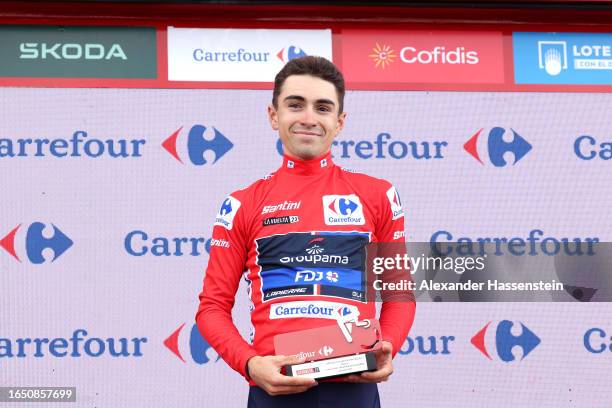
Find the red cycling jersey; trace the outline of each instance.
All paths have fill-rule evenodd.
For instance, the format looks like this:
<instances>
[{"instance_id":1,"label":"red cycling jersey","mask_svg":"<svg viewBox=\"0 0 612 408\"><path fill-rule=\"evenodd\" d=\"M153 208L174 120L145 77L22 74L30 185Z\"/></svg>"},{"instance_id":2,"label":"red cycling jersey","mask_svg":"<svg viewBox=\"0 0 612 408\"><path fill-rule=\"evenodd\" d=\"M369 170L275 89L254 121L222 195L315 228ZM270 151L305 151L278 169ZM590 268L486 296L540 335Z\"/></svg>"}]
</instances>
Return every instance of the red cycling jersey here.
<instances>
[{"instance_id":1,"label":"red cycling jersey","mask_svg":"<svg viewBox=\"0 0 612 408\"><path fill-rule=\"evenodd\" d=\"M330 325L338 309L349 307L358 311L360 319L373 318L376 314L375 303L366 299L365 246L371 242L404 242L404 218L399 197L394 187L386 181L335 166L329 153L324 157L304 162L284 157L283 166L274 173L227 197L217 215L212 237L210 255L196 319L199 330L208 342L231 367L246 377L246 363L255 355L274 355L273 339L276 334ZM399 350L413 322L415 309L415 302L383 302L379 317L383 339L393 343L393 356ZM231 314L237 289L244 272L248 285L248 293L251 302L252 344L246 342L235 327Z\"/></svg>"}]
</instances>

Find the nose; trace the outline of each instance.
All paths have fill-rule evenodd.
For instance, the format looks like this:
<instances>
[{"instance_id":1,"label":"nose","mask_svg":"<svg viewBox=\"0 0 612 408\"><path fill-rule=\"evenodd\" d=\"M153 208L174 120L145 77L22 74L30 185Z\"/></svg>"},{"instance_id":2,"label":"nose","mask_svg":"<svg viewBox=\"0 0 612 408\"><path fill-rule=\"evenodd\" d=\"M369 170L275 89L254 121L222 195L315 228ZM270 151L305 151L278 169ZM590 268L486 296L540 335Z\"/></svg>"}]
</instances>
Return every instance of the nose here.
<instances>
[{"instance_id":1,"label":"nose","mask_svg":"<svg viewBox=\"0 0 612 408\"><path fill-rule=\"evenodd\" d=\"M302 125L307 126L315 126L317 123L314 110L314 109L315 108L310 106L303 110L303 114L301 119Z\"/></svg>"}]
</instances>

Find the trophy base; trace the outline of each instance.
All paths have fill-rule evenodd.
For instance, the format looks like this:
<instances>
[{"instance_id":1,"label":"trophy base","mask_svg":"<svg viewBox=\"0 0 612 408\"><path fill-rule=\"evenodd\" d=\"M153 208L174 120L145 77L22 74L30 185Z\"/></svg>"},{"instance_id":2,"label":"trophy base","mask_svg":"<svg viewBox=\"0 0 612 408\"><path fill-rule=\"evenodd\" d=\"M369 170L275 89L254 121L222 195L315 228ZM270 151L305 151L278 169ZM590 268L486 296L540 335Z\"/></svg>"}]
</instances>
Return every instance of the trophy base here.
<instances>
[{"instance_id":1,"label":"trophy base","mask_svg":"<svg viewBox=\"0 0 612 408\"><path fill-rule=\"evenodd\" d=\"M367 371L373 371L377 369L376 359L373 351L359 354L350 355L286 366L285 367L287 376L312 378L317 379L332 378Z\"/></svg>"}]
</instances>

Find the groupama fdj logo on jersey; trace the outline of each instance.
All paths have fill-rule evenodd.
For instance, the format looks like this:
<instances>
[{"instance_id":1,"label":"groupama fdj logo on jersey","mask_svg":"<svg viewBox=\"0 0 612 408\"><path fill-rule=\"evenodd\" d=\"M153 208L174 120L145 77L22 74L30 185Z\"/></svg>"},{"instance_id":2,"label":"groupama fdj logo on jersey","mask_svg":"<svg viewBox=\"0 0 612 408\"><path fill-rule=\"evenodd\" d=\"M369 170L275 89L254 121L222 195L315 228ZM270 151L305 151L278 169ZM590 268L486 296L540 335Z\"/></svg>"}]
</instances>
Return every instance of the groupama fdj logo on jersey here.
<instances>
[{"instance_id":1,"label":"groupama fdj logo on jersey","mask_svg":"<svg viewBox=\"0 0 612 408\"><path fill-rule=\"evenodd\" d=\"M515 346L522 348L522 356L521 361L539 345L541 341L539 337L522 323L519 324L522 329L522 333L517 336L512 333L512 328L515 324L508 320L504 320L497 323L496 327L489 322L471 338L471 343L487 358L492 361L490 350L494 347L500 360L507 363L515 361L515 356L512 351ZM493 337L492 341L487 342L487 337ZM487 336L488 332L492 334Z\"/></svg>"},{"instance_id":2,"label":"groupama fdj logo on jersey","mask_svg":"<svg viewBox=\"0 0 612 408\"><path fill-rule=\"evenodd\" d=\"M34 264L42 264L49 260L43 256L43 251L47 249L52 249L54 255L50 262L54 261L70 248L73 244L72 240L57 227L53 224L50 224L53 235L42 233L45 229L49 230L46 224L39 222L34 222L28 226L25 235L25 254L30 262ZM21 223L0 240L0 246L18 261L22 262L23 255L19 256L16 247L16 237L18 232L23 225ZM17 247L23 246L19 244Z\"/></svg>"},{"instance_id":3,"label":"groupama fdj logo on jersey","mask_svg":"<svg viewBox=\"0 0 612 408\"><path fill-rule=\"evenodd\" d=\"M201 365L208 363L216 357L208 355L214 351L210 345L201 335L196 324L191 327L188 344L189 352L194 362ZM182 361L186 364L186 362L180 349L185 347L179 346L179 341L180 335L185 323L184 323L169 336L169 337L164 340L164 345L175 355ZM219 361L220 357L218 354L215 360L215 362Z\"/></svg>"},{"instance_id":4,"label":"groupama fdj logo on jersey","mask_svg":"<svg viewBox=\"0 0 612 408\"><path fill-rule=\"evenodd\" d=\"M519 161L532 149L532 145L524 138L512 129L507 130L501 127L492 127L485 138L487 147L486 150L490 163L496 167L504 167L508 165L514 165ZM479 139L484 129L479 129L464 145L464 150L482 164L484 165L480 152L485 151L484 147L479 145ZM503 156L507 153L512 153L515 160L511 163L506 162ZM504 140L504 135L509 131L512 136L512 141L508 141Z\"/></svg>"},{"instance_id":5,"label":"groupama fdj logo on jersey","mask_svg":"<svg viewBox=\"0 0 612 408\"><path fill-rule=\"evenodd\" d=\"M233 143L217 129L213 127L207 131L207 127L203 125L197 124L192 126L187 135L186 155L191 163L197 166L201 166L208 163L204 153L210 151L214 158L212 165L216 162L234 147ZM177 141L182 131L182 126L162 142L162 147L177 160L184 165L184 162L181 156L185 157L185 153L179 155L177 148ZM209 137L208 139L204 136L208 133Z\"/></svg>"}]
</instances>

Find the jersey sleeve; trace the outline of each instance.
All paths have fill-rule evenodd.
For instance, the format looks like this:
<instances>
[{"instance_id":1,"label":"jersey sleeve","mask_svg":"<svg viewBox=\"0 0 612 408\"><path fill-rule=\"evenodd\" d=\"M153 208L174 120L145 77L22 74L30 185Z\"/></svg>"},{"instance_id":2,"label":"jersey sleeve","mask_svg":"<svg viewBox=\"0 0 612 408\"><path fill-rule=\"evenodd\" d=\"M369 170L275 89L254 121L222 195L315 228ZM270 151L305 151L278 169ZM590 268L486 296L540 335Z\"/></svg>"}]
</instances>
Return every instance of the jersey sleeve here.
<instances>
[{"instance_id":1,"label":"jersey sleeve","mask_svg":"<svg viewBox=\"0 0 612 408\"><path fill-rule=\"evenodd\" d=\"M246 214L247 210L240 201L241 196L235 193L226 198L217 214L213 231L210 248L210 254L204 280L203 289L199 296L200 302L196 317L197 326L203 336L229 366L247 378L246 365L249 359L257 354L252 346L246 342L238 331L232 319L232 309L234 305L235 297L246 263L248 251L247 241Z\"/></svg>"},{"instance_id":2,"label":"jersey sleeve","mask_svg":"<svg viewBox=\"0 0 612 408\"><path fill-rule=\"evenodd\" d=\"M393 185L384 182L384 193L380 195L379 217L375 233L381 252L377 255L394 257L397 253L405 254L405 235L404 214L399 195ZM416 306L412 292L403 291L398 296L393 293L382 293L382 305L379 319L381 327L383 340L391 342L393 346L393 357L399 351L414 321ZM410 275L407 270L384 271L383 280L388 281L397 281L401 279L410 279Z\"/></svg>"}]
</instances>

